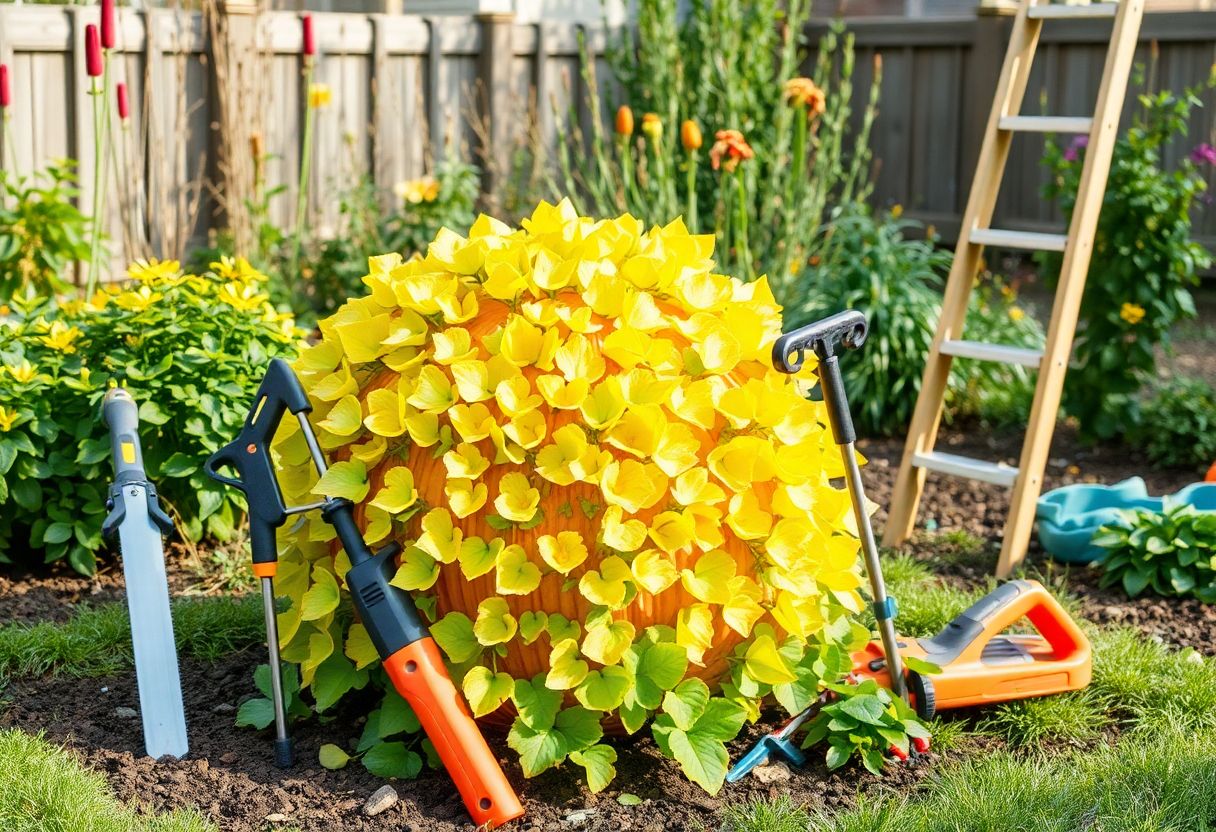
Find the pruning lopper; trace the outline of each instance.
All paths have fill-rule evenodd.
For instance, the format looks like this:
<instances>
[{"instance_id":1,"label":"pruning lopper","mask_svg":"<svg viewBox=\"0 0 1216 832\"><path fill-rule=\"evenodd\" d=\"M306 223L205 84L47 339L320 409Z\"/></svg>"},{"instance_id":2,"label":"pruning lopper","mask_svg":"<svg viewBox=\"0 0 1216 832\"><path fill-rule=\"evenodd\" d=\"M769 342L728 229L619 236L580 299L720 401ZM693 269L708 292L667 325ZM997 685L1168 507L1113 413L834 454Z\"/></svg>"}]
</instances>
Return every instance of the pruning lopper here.
<instances>
[{"instance_id":1,"label":"pruning lopper","mask_svg":"<svg viewBox=\"0 0 1216 832\"><path fill-rule=\"evenodd\" d=\"M333 527L352 565L344 577L359 618L367 630L394 688L409 702L457 787L475 824L496 827L523 815L525 811L447 672L438 648L419 615L410 595L391 584L401 546L393 542L372 553L358 528L351 500L333 497L305 505L286 507L270 453L270 443L287 411L296 416L318 474L324 476L328 466L307 415L313 408L296 375L285 361L275 358L270 364L240 435L209 458L204 468L210 476L244 492L248 504L253 566L262 586L276 727L275 757L280 768L292 765L293 751L287 727L282 685L273 581L278 559L276 532L290 516L316 510ZM239 474L234 478L218 472L228 466Z\"/></svg>"}]
</instances>

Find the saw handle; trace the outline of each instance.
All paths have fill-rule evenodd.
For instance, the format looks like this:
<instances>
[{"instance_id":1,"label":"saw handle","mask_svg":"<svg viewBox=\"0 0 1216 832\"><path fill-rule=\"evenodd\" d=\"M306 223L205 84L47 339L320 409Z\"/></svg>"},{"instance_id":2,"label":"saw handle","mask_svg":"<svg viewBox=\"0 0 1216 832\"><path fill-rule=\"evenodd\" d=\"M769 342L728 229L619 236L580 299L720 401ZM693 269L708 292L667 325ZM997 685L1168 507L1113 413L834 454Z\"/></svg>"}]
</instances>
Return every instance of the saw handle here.
<instances>
[{"instance_id":1,"label":"saw handle","mask_svg":"<svg viewBox=\"0 0 1216 832\"><path fill-rule=\"evenodd\" d=\"M276 358L271 361L240 434L234 440L217 451L204 464L205 472L214 479L241 490L245 495L248 506L252 559L256 565L277 562L276 530L285 523L288 513L271 457L269 446L286 413L298 414L310 412L312 407L300 382L286 361ZM238 474L235 478L218 472L227 466Z\"/></svg>"},{"instance_id":2,"label":"saw handle","mask_svg":"<svg viewBox=\"0 0 1216 832\"><path fill-rule=\"evenodd\" d=\"M114 461L116 474L121 474L127 471L137 472L141 479L145 475L141 448L138 433L138 408L134 400L126 390L120 387L109 389L103 400L101 410L102 419L109 429L111 442L112 457Z\"/></svg>"},{"instance_id":3,"label":"saw handle","mask_svg":"<svg viewBox=\"0 0 1216 832\"><path fill-rule=\"evenodd\" d=\"M774 367L784 373L796 373L804 366L806 349L813 351L818 359L818 375L824 402L830 412L830 422L836 444L845 445L856 441L856 433L847 402L842 373L839 368L837 355L838 345L849 350L863 346L868 334L868 321L860 311L847 310L799 328L778 338L773 347L772 356Z\"/></svg>"},{"instance_id":4,"label":"saw handle","mask_svg":"<svg viewBox=\"0 0 1216 832\"><path fill-rule=\"evenodd\" d=\"M474 823L495 828L523 815L524 809L459 693L448 675L435 641L428 636L404 646L384 660L383 664L395 688L411 706L453 780Z\"/></svg>"}]
</instances>

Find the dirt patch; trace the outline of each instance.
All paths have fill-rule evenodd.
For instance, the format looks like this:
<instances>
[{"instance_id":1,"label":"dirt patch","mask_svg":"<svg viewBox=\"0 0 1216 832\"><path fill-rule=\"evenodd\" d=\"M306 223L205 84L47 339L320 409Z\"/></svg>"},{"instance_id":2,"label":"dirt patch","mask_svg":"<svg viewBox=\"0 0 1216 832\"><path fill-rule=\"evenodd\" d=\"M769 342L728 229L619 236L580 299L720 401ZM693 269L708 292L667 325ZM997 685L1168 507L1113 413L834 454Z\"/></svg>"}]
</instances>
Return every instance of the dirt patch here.
<instances>
[{"instance_id":1,"label":"dirt patch","mask_svg":"<svg viewBox=\"0 0 1216 832\"><path fill-rule=\"evenodd\" d=\"M470 832L474 829L449 778L442 772L426 771L415 781L393 781L402 801L379 816L364 816L362 804L384 781L369 774L357 762L336 773L318 766L316 753L323 743L349 744L362 730L355 713L367 708L355 698L324 725L314 720L296 727L297 766L285 772L273 767L269 733L234 727L234 707L255 694L250 673L261 657L251 650L212 664L185 659L182 668L191 750L185 759L155 761L143 755L139 717L117 716L116 708L139 708L133 673L95 679L45 679L14 682L7 691L0 725L30 732L45 731L49 740L66 745L85 764L105 774L120 800L147 811L194 806L227 832L257 832L279 823L309 832L336 830L415 830L419 832ZM645 731L637 737L613 741L618 753L618 776L608 791L592 796L581 784L581 774L566 767L524 781L513 757L500 759L529 812L513 829L552 832L559 830L674 832L717 828L723 806L752 798L785 795L812 808L849 805L862 793L911 790L932 770L936 754L889 766L885 778L875 778L855 764L829 774L818 756L803 769L792 769L790 780L768 786L750 777L712 797L686 780L673 763L662 757ZM749 728L729 749L734 760L771 726L762 724ZM643 799L638 806L624 806L616 799L625 792ZM492 748L507 750L500 735L491 739ZM970 753L966 747L949 752L952 756Z\"/></svg>"}]
</instances>

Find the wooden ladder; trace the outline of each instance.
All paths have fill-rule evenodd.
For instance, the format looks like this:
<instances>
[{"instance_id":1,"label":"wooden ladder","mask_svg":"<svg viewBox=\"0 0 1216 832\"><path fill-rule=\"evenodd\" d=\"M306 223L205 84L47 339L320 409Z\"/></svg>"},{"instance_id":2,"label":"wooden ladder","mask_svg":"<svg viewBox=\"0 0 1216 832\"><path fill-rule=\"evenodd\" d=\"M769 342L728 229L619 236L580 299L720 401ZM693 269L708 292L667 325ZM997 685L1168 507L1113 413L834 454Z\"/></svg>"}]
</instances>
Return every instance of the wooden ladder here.
<instances>
[{"instance_id":1,"label":"wooden ladder","mask_svg":"<svg viewBox=\"0 0 1216 832\"><path fill-rule=\"evenodd\" d=\"M1029 542L1069 360L1092 249L1144 7L1144 0L1127 0L1080 5L1050 5L1044 0L1022 0L1013 22L1010 40L984 137L945 292L940 319L929 355L894 491L883 544L896 547L912 533L928 470L1013 488L1013 493L997 573L1005 578L1024 558ZM1038 368L1039 374L1018 468L934 450L951 363L955 356ZM985 246L1064 253L1045 347L1042 351L962 340L969 300ZM1021 132L1088 134L1089 140L1070 225L1066 235L1025 232L992 228L990 224L1014 134ZM1093 117L1020 115L1043 22L1067 18L1113 18L1113 28Z\"/></svg>"}]
</instances>

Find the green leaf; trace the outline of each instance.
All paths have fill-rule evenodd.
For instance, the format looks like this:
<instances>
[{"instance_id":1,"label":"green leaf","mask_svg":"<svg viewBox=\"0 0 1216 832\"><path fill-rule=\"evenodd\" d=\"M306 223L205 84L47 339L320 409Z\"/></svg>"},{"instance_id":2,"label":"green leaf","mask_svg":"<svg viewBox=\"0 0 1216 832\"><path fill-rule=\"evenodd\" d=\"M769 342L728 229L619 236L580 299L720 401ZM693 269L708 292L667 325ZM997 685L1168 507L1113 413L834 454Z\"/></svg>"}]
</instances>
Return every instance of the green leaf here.
<instances>
[{"instance_id":1,"label":"green leaf","mask_svg":"<svg viewBox=\"0 0 1216 832\"><path fill-rule=\"evenodd\" d=\"M688 667L687 651L678 644L660 642L643 647L637 659L635 697L640 704L649 709L659 708L663 693L672 689L683 679Z\"/></svg>"},{"instance_id":2,"label":"green leaf","mask_svg":"<svg viewBox=\"0 0 1216 832\"><path fill-rule=\"evenodd\" d=\"M415 752L406 748L404 742L380 742L365 753L362 759L363 766L374 775L385 778L414 779L422 769L422 758Z\"/></svg>"},{"instance_id":3,"label":"green leaf","mask_svg":"<svg viewBox=\"0 0 1216 832\"><path fill-rule=\"evenodd\" d=\"M566 757L567 751L565 740L561 732L551 727L539 729L532 728L520 718L516 718L508 734L508 745L519 754L521 767L525 776L531 778L556 765Z\"/></svg>"},{"instance_id":4,"label":"green leaf","mask_svg":"<svg viewBox=\"0 0 1216 832\"><path fill-rule=\"evenodd\" d=\"M418 733L422 728L417 716L407 701L394 689L386 690L379 712L378 736L382 739L404 732L409 733Z\"/></svg>"},{"instance_id":5,"label":"green leaf","mask_svg":"<svg viewBox=\"0 0 1216 832\"><path fill-rule=\"evenodd\" d=\"M585 707L593 710L612 711L622 704L633 680L623 667L609 666L601 669L590 671L575 692L576 699Z\"/></svg>"},{"instance_id":6,"label":"green leaf","mask_svg":"<svg viewBox=\"0 0 1216 832\"><path fill-rule=\"evenodd\" d=\"M588 787L593 794L602 791L615 778L616 772L614 765L617 759L617 753L612 747L598 744L581 751L574 751L569 756L570 760L585 769L587 777Z\"/></svg>"},{"instance_id":7,"label":"green leaf","mask_svg":"<svg viewBox=\"0 0 1216 832\"><path fill-rule=\"evenodd\" d=\"M550 690L545 684L545 674L534 676L531 681L520 679L515 680L512 698L521 719L529 728L536 730L548 729L554 725L555 719L563 697L562 692Z\"/></svg>"},{"instance_id":8,"label":"green leaf","mask_svg":"<svg viewBox=\"0 0 1216 832\"><path fill-rule=\"evenodd\" d=\"M301 618L306 621L311 621L320 619L333 612L338 606L340 599L339 589L334 575L323 567L315 566L312 573L313 584L305 593L301 602Z\"/></svg>"},{"instance_id":9,"label":"green leaf","mask_svg":"<svg viewBox=\"0 0 1216 832\"><path fill-rule=\"evenodd\" d=\"M370 488L365 464L358 460L345 460L334 463L311 490L313 495L345 498L357 503L365 498Z\"/></svg>"},{"instance_id":10,"label":"green leaf","mask_svg":"<svg viewBox=\"0 0 1216 832\"><path fill-rule=\"evenodd\" d=\"M724 742L733 740L738 734L746 720L746 710L740 705L724 698L714 698L708 702L704 712L693 728L693 733L702 734Z\"/></svg>"},{"instance_id":11,"label":"green leaf","mask_svg":"<svg viewBox=\"0 0 1216 832\"><path fill-rule=\"evenodd\" d=\"M362 688L367 682L368 677L366 671L356 671L354 666L343 654L334 652L318 666L311 688L315 701L315 708L318 713L323 712L333 705L350 690Z\"/></svg>"},{"instance_id":12,"label":"green leaf","mask_svg":"<svg viewBox=\"0 0 1216 832\"><path fill-rule=\"evenodd\" d=\"M73 526L65 522L56 522L49 525L43 535L43 543L52 544L62 543L70 539L73 535Z\"/></svg>"},{"instance_id":13,"label":"green leaf","mask_svg":"<svg viewBox=\"0 0 1216 832\"><path fill-rule=\"evenodd\" d=\"M664 695L662 705L664 712L669 715L677 728L689 731L705 711L710 695L707 685L699 679L693 678L684 681Z\"/></svg>"},{"instance_id":14,"label":"green leaf","mask_svg":"<svg viewBox=\"0 0 1216 832\"><path fill-rule=\"evenodd\" d=\"M1133 598L1140 594L1148 585L1152 577L1152 572L1133 570L1129 570L1123 573L1122 580L1123 586L1128 595Z\"/></svg>"},{"instance_id":15,"label":"green leaf","mask_svg":"<svg viewBox=\"0 0 1216 832\"><path fill-rule=\"evenodd\" d=\"M830 745L826 755L826 764L829 770L834 770L841 767L847 762L853 751L853 747L842 742L841 743L833 742Z\"/></svg>"},{"instance_id":16,"label":"green leaf","mask_svg":"<svg viewBox=\"0 0 1216 832\"><path fill-rule=\"evenodd\" d=\"M579 706L575 706L562 711L556 716L555 727L565 738L566 747L568 751L575 751L584 749L598 742L603 737L603 731L600 723L601 715Z\"/></svg>"},{"instance_id":17,"label":"green leaf","mask_svg":"<svg viewBox=\"0 0 1216 832\"><path fill-rule=\"evenodd\" d=\"M627 793L621 793L617 798L618 803L625 806L634 806L639 805L643 802L641 798L634 794L625 792Z\"/></svg>"},{"instance_id":18,"label":"green leaf","mask_svg":"<svg viewBox=\"0 0 1216 832\"><path fill-rule=\"evenodd\" d=\"M253 727L259 729L264 729L274 721L274 706L270 699L261 697L248 700L240 705L238 710L235 724L239 727Z\"/></svg>"},{"instance_id":19,"label":"green leaf","mask_svg":"<svg viewBox=\"0 0 1216 832\"><path fill-rule=\"evenodd\" d=\"M932 675L941 674L943 671L940 666L931 662L914 656L903 656L904 663L907 668L923 675Z\"/></svg>"},{"instance_id":20,"label":"green leaf","mask_svg":"<svg viewBox=\"0 0 1216 832\"><path fill-rule=\"evenodd\" d=\"M432 636L454 664L462 664L479 655L483 648L474 635L473 623L465 614L453 611L448 613L431 627Z\"/></svg>"},{"instance_id":21,"label":"green leaf","mask_svg":"<svg viewBox=\"0 0 1216 832\"><path fill-rule=\"evenodd\" d=\"M504 672L495 673L491 669L481 666L475 666L467 672L462 682L462 688L475 717L481 717L498 709L511 695L514 689L514 681L510 675Z\"/></svg>"},{"instance_id":22,"label":"green leaf","mask_svg":"<svg viewBox=\"0 0 1216 832\"><path fill-rule=\"evenodd\" d=\"M842 713L846 714L859 722L875 725L883 724L884 705L877 696L868 694L856 694L842 700L839 704L839 709Z\"/></svg>"},{"instance_id":23,"label":"green leaf","mask_svg":"<svg viewBox=\"0 0 1216 832\"><path fill-rule=\"evenodd\" d=\"M670 732L667 742L673 757L679 762L681 769L688 778L699 785L712 795L716 795L723 783L729 764L729 756L724 743L707 735L698 733L688 733L679 729L675 729Z\"/></svg>"},{"instance_id":24,"label":"green leaf","mask_svg":"<svg viewBox=\"0 0 1216 832\"><path fill-rule=\"evenodd\" d=\"M339 770L345 767L351 758L345 751L335 744L323 744L319 750L319 762L325 768L331 770Z\"/></svg>"},{"instance_id":25,"label":"green leaf","mask_svg":"<svg viewBox=\"0 0 1216 832\"><path fill-rule=\"evenodd\" d=\"M177 450L159 466L159 471L162 476L178 478L188 476L198 470L198 461Z\"/></svg>"}]
</instances>

